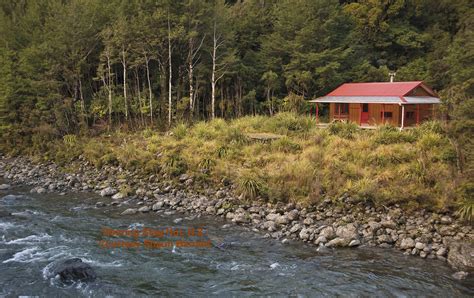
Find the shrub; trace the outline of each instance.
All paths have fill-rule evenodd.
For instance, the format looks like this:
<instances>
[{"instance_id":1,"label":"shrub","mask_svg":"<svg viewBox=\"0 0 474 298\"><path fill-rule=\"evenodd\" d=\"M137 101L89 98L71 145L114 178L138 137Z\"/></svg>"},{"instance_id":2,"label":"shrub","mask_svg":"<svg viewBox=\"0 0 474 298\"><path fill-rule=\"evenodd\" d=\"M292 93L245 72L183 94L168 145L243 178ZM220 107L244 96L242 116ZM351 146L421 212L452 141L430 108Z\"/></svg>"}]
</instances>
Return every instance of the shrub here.
<instances>
[{"instance_id":1,"label":"shrub","mask_svg":"<svg viewBox=\"0 0 474 298\"><path fill-rule=\"evenodd\" d=\"M83 153L84 157L96 167L99 168L104 164L104 160L106 156L108 156L107 160L113 160L112 156L114 156L111 151L110 144L108 144L103 140L97 139L93 139L85 144L83 148Z\"/></svg>"},{"instance_id":2,"label":"shrub","mask_svg":"<svg viewBox=\"0 0 474 298\"><path fill-rule=\"evenodd\" d=\"M377 180L365 177L361 179L360 179L355 182L352 182L352 180L348 180L347 191L351 194L355 196L357 198L367 200L371 200L377 196L378 189Z\"/></svg>"},{"instance_id":3,"label":"shrub","mask_svg":"<svg viewBox=\"0 0 474 298\"><path fill-rule=\"evenodd\" d=\"M71 147L77 144L77 139L76 135L68 134L63 136L63 140L64 144L70 147Z\"/></svg>"},{"instance_id":4,"label":"shrub","mask_svg":"<svg viewBox=\"0 0 474 298\"><path fill-rule=\"evenodd\" d=\"M400 143L407 142L412 143L417 139L412 134L405 131L401 131L397 128L389 125L384 125L378 127L374 134L374 142L377 144L384 144L384 145Z\"/></svg>"},{"instance_id":5,"label":"shrub","mask_svg":"<svg viewBox=\"0 0 474 298\"><path fill-rule=\"evenodd\" d=\"M244 144L248 141L246 135L240 130L236 128L232 127L229 127L225 132L225 133L223 137L223 141L226 143L233 144L240 144L238 145Z\"/></svg>"},{"instance_id":6,"label":"shrub","mask_svg":"<svg viewBox=\"0 0 474 298\"><path fill-rule=\"evenodd\" d=\"M458 193L461 198L460 202L458 204L458 209L456 213L462 220L465 220L470 222L474 220L474 183L469 182L464 184L458 189Z\"/></svg>"},{"instance_id":7,"label":"shrub","mask_svg":"<svg viewBox=\"0 0 474 298\"><path fill-rule=\"evenodd\" d=\"M158 174L161 170L161 166L160 162L156 159L151 159L147 161L144 166L144 169L147 174Z\"/></svg>"},{"instance_id":8,"label":"shrub","mask_svg":"<svg viewBox=\"0 0 474 298\"><path fill-rule=\"evenodd\" d=\"M216 164L216 163L213 159L204 157L199 163L198 167L202 170L211 170Z\"/></svg>"},{"instance_id":9,"label":"shrub","mask_svg":"<svg viewBox=\"0 0 474 298\"><path fill-rule=\"evenodd\" d=\"M180 123L176 125L172 130L173 135L176 139L180 140L184 138L187 135L188 129L187 125L183 123Z\"/></svg>"},{"instance_id":10,"label":"shrub","mask_svg":"<svg viewBox=\"0 0 474 298\"><path fill-rule=\"evenodd\" d=\"M354 123L350 122L345 123L343 122L332 122L328 127L328 133L332 135L336 135L340 137L349 139L353 139L354 136L359 130L358 126Z\"/></svg>"},{"instance_id":11,"label":"shrub","mask_svg":"<svg viewBox=\"0 0 474 298\"><path fill-rule=\"evenodd\" d=\"M264 183L261 178L257 175L248 171L241 172L237 180L237 192L247 199L253 199L260 195L264 195L266 193Z\"/></svg>"},{"instance_id":12,"label":"shrub","mask_svg":"<svg viewBox=\"0 0 474 298\"><path fill-rule=\"evenodd\" d=\"M122 184L124 185L120 185L119 190L120 193L126 196L127 196L133 193L133 191L130 185L126 184Z\"/></svg>"},{"instance_id":13,"label":"shrub","mask_svg":"<svg viewBox=\"0 0 474 298\"><path fill-rule=\"evenodd\" d=\"M302 133L305 132L309 132L315 125L314 121L312 121L309 117L303 116L299 116L293 113L286 112L284 113L279 113L273 117L270 118L266 121L264 129L268 132L271 132L279 134L286 134L289 132L298 132Z\"/></svg>"},{"instance_id":14,"label":"shrub","mask_svg":"<svg viewBox=\"0 0 474 298\"><path fill-rule=\"evenodd\" d=\"M164 163L163 168L169 175L174 176L178 176L186 172L187 168L187 164L186 162L179 153L180 152L170 152L172 153L167 153L164 158Z\"/></svg>"},{"instance_id":15,"label":"shrub","mask_svg":"<svg viewBox=\"0 0 474 298\"><path fill-rule=\"evenodd\" d=\"M295 153L301 150L301 146L298 144L292 141L286 136L274 141L271 145L273 148L279 151L287 153Z\"/></svg>"},{"instance_id":16,"label":"shrub","mask_svg":"<svg viewBox=\"0 0 474 298\"><path fill-rule=\"evenodd\" d=\"M228 154L228 150L227 146L219 146L221 147L217 148L216 152L216 156L219 158L223 158Z\"/></svg>"}]
</instances>

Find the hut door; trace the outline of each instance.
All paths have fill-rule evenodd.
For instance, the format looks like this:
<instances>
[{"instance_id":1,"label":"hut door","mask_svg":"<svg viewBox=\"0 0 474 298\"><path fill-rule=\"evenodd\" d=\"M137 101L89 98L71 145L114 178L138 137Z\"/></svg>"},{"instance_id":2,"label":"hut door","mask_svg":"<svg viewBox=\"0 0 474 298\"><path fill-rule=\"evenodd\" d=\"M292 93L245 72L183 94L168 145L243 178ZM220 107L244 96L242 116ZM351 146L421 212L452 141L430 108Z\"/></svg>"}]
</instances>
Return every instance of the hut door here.
<instances>
[{"instance_id":1,"label":"hut door","mask_svg":"<svg viewBox=\"0 0 474 298\"><path fill-rule=\"evenodd\" d=\"M360 117L361 123L362 124L367 124L369 119L369 104L362 104L361 115L361 119Z\"/></svg>"}]
</instances>

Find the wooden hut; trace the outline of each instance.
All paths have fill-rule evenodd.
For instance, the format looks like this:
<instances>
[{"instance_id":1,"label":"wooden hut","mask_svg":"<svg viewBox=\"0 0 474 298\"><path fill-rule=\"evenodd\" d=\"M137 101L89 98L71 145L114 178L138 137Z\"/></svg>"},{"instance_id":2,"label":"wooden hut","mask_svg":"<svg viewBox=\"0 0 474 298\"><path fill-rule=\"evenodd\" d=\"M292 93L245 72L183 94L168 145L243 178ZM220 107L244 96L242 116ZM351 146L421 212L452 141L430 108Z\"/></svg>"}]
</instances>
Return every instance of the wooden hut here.
<instances>
[{"instance_id":1,"label":"wooden hut","mask_svg":"<svg viewBox=\"0 0 474 298\"><path fill-rule=\"evenodd\" d=\"M349 121L357 123L361 126L373 126L381 124L390 124L402 128L416 125L424 121L429 120L434 118L436 109L440 102L439 98L433 90L421 81L416 81L412 82L381 82L359 83L346 83L340 86L325 96L309 101L315 103L324 103L329 104L329 117L330 121Z\"/></svg>"}]
</instances>

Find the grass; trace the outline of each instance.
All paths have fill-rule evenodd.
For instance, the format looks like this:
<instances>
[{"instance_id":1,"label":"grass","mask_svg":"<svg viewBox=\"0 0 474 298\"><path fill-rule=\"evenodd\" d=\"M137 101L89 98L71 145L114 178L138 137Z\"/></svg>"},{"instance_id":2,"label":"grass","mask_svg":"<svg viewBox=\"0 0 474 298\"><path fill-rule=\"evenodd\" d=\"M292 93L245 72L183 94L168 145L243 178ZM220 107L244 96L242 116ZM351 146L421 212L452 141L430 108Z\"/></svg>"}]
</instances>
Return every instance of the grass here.
<instances>
[{"instance_id":1,"label":"grass","mask_svg":"<svg viewBox=\"0 0 474 298\"><path fill-rule=\"evenodd\" d=\"M176 179L180 174L187 173L216 188L221 187L224 181L231 181L237 193L248 200L262 198L270 202L301 202L310 205L326 197L335 198L347 194L362 200L368 200L376 205L399 204L408 208L428 207L432 209L455 208L464 201L457 194L456 152L446 137L440 124L436 122L430 122L412 130L403 131L387 126L382 126L375 130L362 130L353 124L333 123L326 129L317 128L315 122L306 117L288 113L280 113L273 117L258 116L241 118L230 121L218 119L207 122L199 122L191 126L178 124L168 133L161 133L148 130L126 135L118 133L109 137L101 136L90 139L68 137L47 149L49 158L64 164L81 155L98 168L110 163L146 174L161 174ZM460 216L472 219L472 201L461 206ZM279 136L264 142L252 140L251 135ZM66 151L71 154L60 153Z\"/></svg>"}]
</instances>

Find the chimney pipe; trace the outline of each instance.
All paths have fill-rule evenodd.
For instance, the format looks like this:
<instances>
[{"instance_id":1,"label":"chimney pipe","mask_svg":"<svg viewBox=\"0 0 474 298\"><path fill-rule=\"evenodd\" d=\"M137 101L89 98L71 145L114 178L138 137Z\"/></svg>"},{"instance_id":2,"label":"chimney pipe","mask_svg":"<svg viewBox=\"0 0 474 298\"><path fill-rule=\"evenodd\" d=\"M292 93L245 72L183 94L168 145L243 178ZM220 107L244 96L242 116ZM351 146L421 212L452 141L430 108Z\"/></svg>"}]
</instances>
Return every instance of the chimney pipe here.
<instances>
[{"instance_id":1,"label":"chimney pipe","mask_svg":"<svg viewBox=\"0 0 474 298\"><path fill-rule=\"evenodd\" d=\"M394 81L394 77L396 76L396 72L389 72L390 80L391 83L395 82Z\"/></svg>"}]
</instances>

